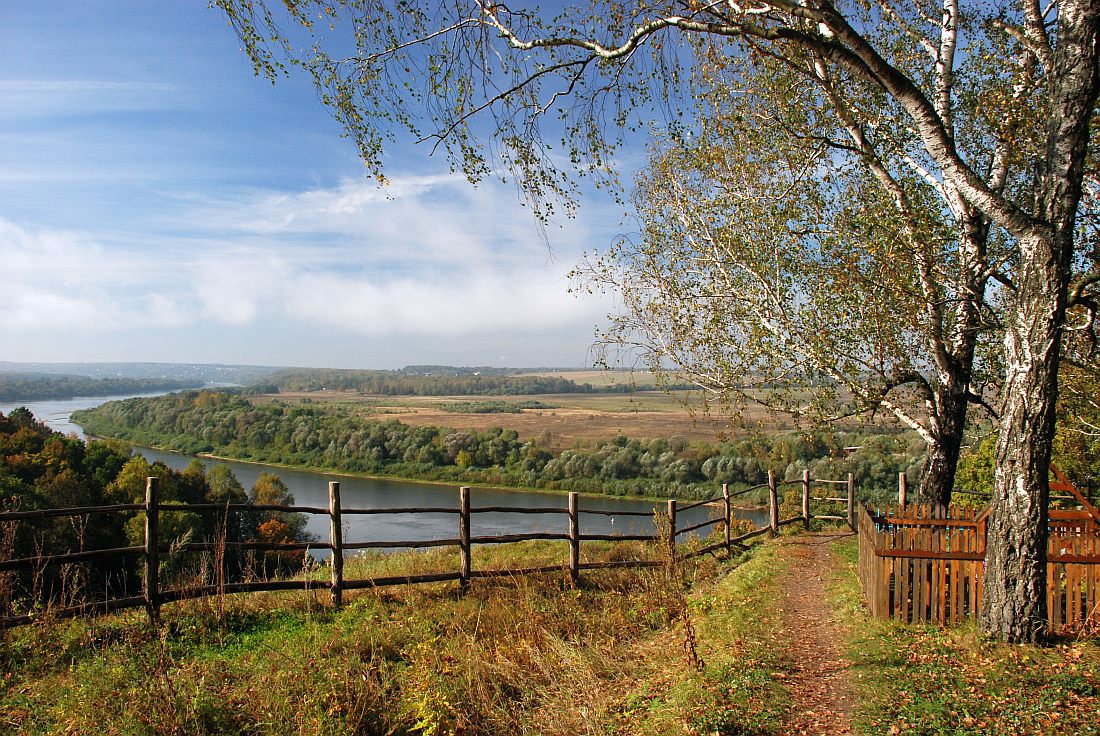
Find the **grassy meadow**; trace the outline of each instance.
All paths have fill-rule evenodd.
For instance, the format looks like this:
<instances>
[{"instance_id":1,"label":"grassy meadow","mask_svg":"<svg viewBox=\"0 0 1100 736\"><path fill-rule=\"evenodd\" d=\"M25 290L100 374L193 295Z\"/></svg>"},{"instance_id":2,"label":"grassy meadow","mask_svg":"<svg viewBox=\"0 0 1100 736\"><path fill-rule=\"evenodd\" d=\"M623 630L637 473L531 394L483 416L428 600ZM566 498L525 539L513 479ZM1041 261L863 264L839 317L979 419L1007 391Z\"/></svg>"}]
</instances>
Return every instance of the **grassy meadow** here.
<instances>
[{"instance_id":1,"label":"grassy meadow","mask_svg":"<svg viewBox=\"0 0 1100 736\"><path fill-rule=\"evenodd\" d=\"M784 539L762 542L728 560L713 557L641 570L589 571L575 587L559 574L473 581L464 595L452 584L401 587L350 593L343 609L333 612L322 593L275 593L205 598L164 607L162 628L150 630L139 610L94 620L49 621L6 632L0 648L6 690L0 703L0 730L6 733L141 734L544 734L550 735L785 734L800 704L790 682L799 657L820 656L789 644L794 621L785 619L783 600L805 571L799 569ZM830 595L823 602L847 647L854 731L867 734L1100 734L1100 648L1094 640L1065 641L1049 647L1012 647L984 642L970 626L954 630L903 626L869 620L861 607L854 569L855 541L851 537L833 545ZM349 563L349 576L412 573L453 567L453 549L418 553L361 555ZM506 567L561 560L563 549L556 543L529 543L476 550L476 567ZM639 545L591 545L591 560L653 554Z\"/></svg>"},{"instance_id":2,"label":"grassy meadow","mask_svg":"<svg viewBox=\"0 0 1100 736\"><path fill-rule=\"evenodd\" d=\"M257 404L276 400L291 404L303 401L344 405L365 418L381 419L392 418L413 426L446 426L454 429L483 431L497 426L516 431L523 440L543 438L554 451L619 435L642 439L681 437L689 441L715 442L743 433L745 425L771 435L796 429L790 417L777 416L759 407L746 407L736 422L712 406L710 412L700 391L679 389L666 391L657 387L653 374L622 371L582 370L530 373L525 375L560 378L599 387L633 386L633 391L622 393L559 393L501 396L383 396L344 391L289 391L252 398ZM507 409L533 402L545 405L539 408ZM490 404L502 407L498 411L485 411Z\"/></svg>"}]
</instances>

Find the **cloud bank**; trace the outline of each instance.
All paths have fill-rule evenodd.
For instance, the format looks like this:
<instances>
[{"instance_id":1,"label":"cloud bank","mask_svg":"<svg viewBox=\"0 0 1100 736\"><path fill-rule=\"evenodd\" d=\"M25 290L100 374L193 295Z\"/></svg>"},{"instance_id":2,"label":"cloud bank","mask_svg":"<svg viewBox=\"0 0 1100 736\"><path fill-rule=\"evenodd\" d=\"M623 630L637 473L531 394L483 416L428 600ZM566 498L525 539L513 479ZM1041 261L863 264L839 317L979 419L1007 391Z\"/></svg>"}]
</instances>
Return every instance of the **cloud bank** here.
<instances>
[{"instance_id":1,"label":"cloud bank","mask_svg":"<svg viewBox=\"0 0 1100 736\"><path fill-rule=\"evenodd\" d=\"M567 273L583 249L604 244L583 219L566 223L542 240L528 210L518 204L513 189L488 183L476 189L452 174L396 177L385 190L359 180L301 192L249 190L215 199L193 195L180 199L177 210L128 233L87 233L26 226L0 217L0 256L7 282L0 292L1 333L77 329L100 333L145 330L166 331L215 326L243 328L262 322L284 322L290 330L321 328L350 336L441 337L507 332L537 342L542 331L577 331L579 344L586 340L609 306L596 297L577 298L568 293Z\"/></svg>"}]
</instances>

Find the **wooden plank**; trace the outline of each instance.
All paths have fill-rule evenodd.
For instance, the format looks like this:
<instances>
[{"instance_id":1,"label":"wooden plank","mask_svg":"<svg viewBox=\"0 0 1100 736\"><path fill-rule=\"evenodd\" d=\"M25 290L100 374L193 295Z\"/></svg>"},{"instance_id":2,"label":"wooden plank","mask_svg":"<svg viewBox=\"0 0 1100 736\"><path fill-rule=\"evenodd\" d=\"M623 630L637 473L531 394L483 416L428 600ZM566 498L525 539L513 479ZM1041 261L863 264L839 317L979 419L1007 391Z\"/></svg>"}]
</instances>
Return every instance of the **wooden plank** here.
<instances>
[{"instance_id":1,"label":"wooden plank","mask_svg":"<svg viewBox=\"0 0 1100 736\"><path fill-rule=\"evenodd\" d=\"M537 540L545 540L568 541L570 538L568 533L554 533L532 532L530 533L504 534L502 535L490 535L471 537L466 541L471 544L501 544Z\"/></svg>"},{"instance_id":2,"label":"wooden plank","mask_svg":"<svg viewBox=\"0 0 1100 736\"><path fill-rule=\"evenodd\" d=\"M854 474L849 472L847 487L847 510L848 522L851 529L855 530L855 487Z\"/></svg>"},{"instance_id":3,"label":"wooden plank","mask_svg":"<svg viewBox=\"0 0 1100 736\"><path fill-rule=\"evenodd\" d=\"M682 559L689 559L707 554L724 548L724 542L717 542L693 551L684 555Z\"/></svg>"},{"instance_id":4,"label":"wooden plank","mask_svg":"<svg viewBox=\"0 0 1100 736\"><path fill-rule=\"evenodd\" d=\"M343 580L343 588L347 590L382 587L398 585L433 583L460 580L460 572L446 572L403 576L391 576L357 580Z\"/></svg>"},{"instance_id":5,"label":"wooden plank","mask_svg":"<svg viewBox=\"0 0 1100 736\"><path fill-rule=\"evenodd\" d=\"M475 507L471 508L471 513L506 513L529 514L568 514L568 509L560 507L520 507L498 506L487 506L485 507ZM456 510L448 509L448 511L457 512Z\"/></svg>"},{"instance_id":6,"label":"wooden plank","mask_svg":"<svg viewBox=\"0 0 1100 736\"><path fill-rule=\"evenodd\" d=\"M1097 509L1061 472L1052 462L1049 469L1056 477L1059 484L1064 487L1058 489L1067 491L1073 495L1082 506L1083 509L1090 514L1094 521L1100 523L1100 509Z\"/></svg>"},{"instance_id":7,"label":"wooden plank","mask_svg":"<svg viewBox=\"0 0 1100 736\"><path fill-rule=\"evenodd\" d=\"M470 493L470 487L460 487L459 543L460 547L460 566L459 577L460 587L464 588L468 585L471 570Z\"/></svg>"},{"instance_id":8,"label":"wooden plank","mask_svg":"<svg viewBox=\"0 0 1100 736\"><path fill-rule=\"evenodd\" d=\"M582 541L655 541L656 537L654 535L632 534L580 534L578 538ZM769 531L764 528L763 532Z\"/></svg>"},{"instance_id":9,"label":"wooden plank","mask_svg":"<svg viewBox=\"0 0 1100 736\"><path fill-rule=\"evenodd\" d=\"M727 554L731 554L732 540L732 511L730 494L728 484L722 484L723 504L723 517L725 526L724 531L724 543L726 548Z\"/></svg>"},{"instance_id":10,"label":"wooden plank","mask_svg":"<svg viewBox=\"0 0 1100 736\"><path fill-rule=\"evenodd\" d=\"M580 548L579 525L579 516L578 512L579 502L579 493L570 491L568 498L569 524L569 546L568 565L570 581L576 584L579 578Z\"/></svg>"},{"instance_id":11,"label":"wooden plank","mask_svg":"<svg viewBox=\"0 0 1100 736\"><path fill-rule=\"evenodd\" d=\"M47 617L55 619L104 614L130 608L137 608L146 606L146 599L143 595L98 602L85 603L76 606L61 608L51 608L46 611L18 616L4 618L0 618L0 629L12 628L32 623Z\"/></svg>"},{"instance_id":12,"label":"wooden plank","mask_svg":"<svg viewBox=\"0 0 1100 736\"><path fill-rule=\"evenodd\" d=\"M330 566L331 580L330 584L331 602L334 607L338 608L342 605L343 573L343 534L340 483L333 481L328 483L330 528L330 545L331 553Z\"/></svg>"},{"instance_id":13,"label":"wooden plank","mask_svg":"<svg viewBox=\"0 0 1100 736\"><path fill-rule=\"evenodd\" d=\"M936 579L936 589L934 597L936 604L935 621L941 625L947 625L949 621L947 614L946 600L947 588L947 576L946 572L947 560L943 558L933 562ZM946 552L944 536L942 529L937 535L937 548L942 552Z\"/></svg>"},{"instance_id":14,"label":"wooden plank","mask_svg":"<svg viewBox=\"0 0 1100 736\"><path fill-rule=\"evenodd\" d=\"M886 523L896 526L908 526L921 528L934 527L976 527L980 524L975 521L970 521L954 519L912 519L900 517L891 517L888 519L881 517L875 521L881 523Z\"/></svg>"},{"instance_id":15,"label":"wooden plank","mask_svg":"<svg viewBox=\"0 0 1100 736\"><path fill-rule=\"evenodd\" d=\"M118 512L139 511L146 508L144 503L118 504L106 506L72 507L66 508L0 512L0 522L5 522L25 520L33 520L65 516L81 516L94 514Z\"/></svg>"},{"instance_id":16,"label":"wooden plank","mask_svg":"<svg viewBox=\"0 0 1100 736\"><path fill-rule=\"evenodd\" d=\"M777 485L774 471L769 470L768 477L769 499L769 527L773 534L777 534L779 529L779 513L777 493Z\"/></svg>"},{"instance_id":17,"label":"wooden plank","mask_svg":"<svg viewBox=\"0 0 1100 736\"><path fill-rule=\"evenodd\" d=\"M257 581L226 583L219 586L215 585L180 588L163 591L161 595L164 602L172 602L214 596L220 593L229 594L252 592L268 592L305 590L330 588L330 582L321 580L269 580L267 581Z\"/></svg>"},{"instance_id":18,"label":"wooden plank","mask_svg":"<svg viewBox=\"0 0 1100 736\"><path fill-rule=\"evenodd\" d=\"M199 512L207 511L222 512L232 511L237 512L272 511L291 513L328 514L330 509L317 507L271 504L256 505L244 503L189 503L161 503L160 508L164 511L176 511Z\"/></svg>"},{"instance_id":19,"label":"wooden plank","mask_svg":"<svg viewBox=\"0 0 1100 736\"><path fill-rule=\"evenodd\" d=\"M666 563L659 560L615 560L613 561L591 562L581 563L580 568L583 570L624 568L639 567L658 567Z\"/></svg>"},{"instance_id":20,"label":"wooden plank","mask_svg":"<svg viewBox=\"0 0 1100 736\"><path fill-rule=\"evenodd\" d=\"M677 534L682 535L709 526L723 522L722 518L714 518L712 519L708 519L690 526L677 530ZM801 521L800 517L794 520Z\"/></svg>"},{"instance_id":21,"label":"wooden plank","mask_svg":"<svg viewBox=\"0 0 1100 736\"><path fill-rule=\"evenodd\" d=\"M29 558L19 558L0 562L0 571L6 571L24 568L37 568L43 566L52 566L108 557L135 554L148 554L148 545L117 548L108 548Z\"/></svg>"},{"instance_id":22,"label":"wooden plank","mask_svg":"<svg viewBox=\"0 0 1100 736\"><path fill-rule=\"evenodd\" d=\"M681 512L685 511L702 506L713 503L721 499L717 498L711 498L703 500L684 505L678 507Z\"/></svg>"},{"instance_id":23,"label":"wooden plank","mask_svg":"<svg viewBox=\"0 0 1100 736\"><path fill-rule=\"evenodd\" d=\"M916 559L935 560L984 560L984 554L979 552L933 551L918 548L905 550L885 550L881 552L875 552L878 557L896 557Z\"/></svg>"},{"instance_id":24,"label":"wooden plank","mask_svg":"<svg viewBox=\"0 0 1100 736\"><path fill-rule=\"evenodd\" d=\"M593 509L581 509L579 513L585 514L609 516L613 517L618 516L626 516L647 517L652 518L656 510L655 506L653 511L632 511L628 510L622 511L617 511Z\"/></svg>"},{"instance_id":25,"label":"wooden plank","mask_svg":"<svg viewBox=\"0 0 1100 736\"><path fill-rule=\"evenodd\" d=\"M802 483L802 516L805 530L808 531L810 526L810 490L811 482L809 469L804 469Z\"/></svg>"},{"instance_id":26,"label":"wooden plank","mask_svg":"<svg viewBox=\"0 0 1100 736\"><path fill-rule=\"evenodd\" d=\"M676 554L677 519L677 505L675 499L667 499L667 512L669 528L669 538L668 542L670 559L675 560Z\"/></svg>"},{"instance_id":27,"label":"wooden plank","mask_svg":"<svg viewBox=\"0 0 1100 736\"><path fill-rule=\"evenodd\" d=\"M1048 562L1047 569L1047 589L1048 625L1051 632L1057 632L1059 627L1060 622L1058 612L1058 594L1056 586L1056 581L1057 577L1056 570L1057 565Z\"/></svg>"},{"instance_id":28,"label":"wooden plank","mask_svg":"<svg viewBox=\"0 0 1100 736\"><path fill-rule=\"evenodd\" d=\"M353 550L376 549L388 549L407 548L412 549L451 546L457 546L461 544L459 539L453 538L449 539L421 540L375 540L360 542L342 543L343 551Z\"/></svg>"},{"instance_id":29,"label":"wooden plank","mask_svg":"<svg viewBox=\"0 0 1100 736\"><path fill-rule=\"evenodd\" d=\"M368 515L397 514L459 514L461 510L451 507L404 507L382 508L345 508L342 508L342 515Z\"/></svg>"},{"instance_id":30,"label":"wooden plank","mask_svg":"<svg viewBox=\"0 0 1100 736\"><path fill-rule=\"evenodd\" d=\"M150 623L156 625L159 618L160 597L159 592L159 510L160 478L149 476L146 484L144 540L145 544L145 603Z\"/></svg>"},{"instance_id":31,"label":"wooden plank","mask_svg":"<svg viewBox=\"0 0 1100 736\"><path fill-rule=\"evenodd\" d=\"M551 566L544 566L524 568L495 570L479 570L471 572L471 578L482 578L515 577L535 574L558 573L562 573L562 565L553 565Z\"/></svg>"}]
</instances>

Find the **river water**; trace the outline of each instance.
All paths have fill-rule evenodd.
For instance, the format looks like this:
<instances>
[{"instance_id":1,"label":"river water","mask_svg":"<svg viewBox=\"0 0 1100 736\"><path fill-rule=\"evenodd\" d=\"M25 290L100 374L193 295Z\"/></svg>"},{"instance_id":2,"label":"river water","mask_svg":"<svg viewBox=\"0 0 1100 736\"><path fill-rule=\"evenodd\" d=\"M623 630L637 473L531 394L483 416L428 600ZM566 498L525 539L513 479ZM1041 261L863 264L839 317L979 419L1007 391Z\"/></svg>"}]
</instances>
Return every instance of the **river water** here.
<instances>
[{"instance_id":1,"label":"river water","mask_svg":"<svg viewBox=\"0 0 1100 736\"><path fill-rule=\"evenodd\" d=\"M25 407L33 413L35 417L54 430L66 434L74 434L83 439L85 436L81 427L71 422L71 414L77 410L94 407L110 401L139 397L152 397L164 395L165 391L140 394L129 394L112 396L82 397L65 399L0 403L0 413L8 414L17 407Z\"/></svg>"},{"instance_id":2,"label":"river water","mask_svg":"<svg viewBox=\"0 0 1100 736\"><path fill-rule=\"evenodd\" d=\"M207 466L216 462L228 465L246 490L251 488L262 471L275 473L284 481L298 505L328 507L328 481L340 481L343 508L441 507L458 509L458 486L358 477L223 460L197 458ZM345 541L423 541L458 537L458 522L456 514L345 515ZM653 529L652 516L610 516L583 513L584 509L606 511L654 511L655 502L587 494L580 497L580 530L582 534L650 534ZM490 512L472 514L471 533L475 536L535 532L568 533L568 520L564 514L533 514ZM8 413L17 406L25 406L54 430L83 437L82 429L71 422L71 412L131 396L81 398L0 405L0 412ZM558 493L474 487L471 492L471 508L494 506L567 508L567 495ZM183 470L196 457L149 448L133 448L152 462L158 460L177 470ZM678 513L678 527L693 525L720 511L704 506ZM306 529L324 541L329 535L329 516L309 514ZM767 523L765 511L738 511L736 516L749 519L757 526ZM662 511L665 504L656 503Z\"/></svg>"}]
</instances>

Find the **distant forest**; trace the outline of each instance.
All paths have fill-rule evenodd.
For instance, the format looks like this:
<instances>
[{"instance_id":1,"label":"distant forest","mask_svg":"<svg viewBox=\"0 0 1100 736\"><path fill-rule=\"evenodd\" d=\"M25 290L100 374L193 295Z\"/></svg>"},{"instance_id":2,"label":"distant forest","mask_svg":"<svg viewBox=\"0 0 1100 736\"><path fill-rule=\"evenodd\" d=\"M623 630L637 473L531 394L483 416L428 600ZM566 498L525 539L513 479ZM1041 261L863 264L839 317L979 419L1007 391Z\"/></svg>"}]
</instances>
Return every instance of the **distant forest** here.
<instances>
[{"instance_id":1,"label":"distant forest","mask_svg":"<svg viewBox=\"0 0 1100 736\"><path fill-rule=\"evenodd\" d=\"M491 374L483 374L471 369L451 369L441 366L412 366L399 370L283 369L261 380L250 387L255 390L273 393L280 391L350 391L366 394L416 396L489 396L567 393L627 393L633 389L629 384L622 384L606 387L595 387L588 383L581 384L569 379L551 376L505 375L502 368ZM423 369L423 373L416 373L417 368Z\"/></svg>"},{"instance_id":2,"label":"distant forest","mask_svg":"<svg viewBox=\"0 0 1100 736\"><path fill-rule=\"evenodd\" d=\"M913 435L828 432L810 436L792 434L773 437L754 437L721 444L690 443L682 438L634 439L620 436L555 453L537 439L522 441L515 431L497 428L482 432L406 425L399 422L367 420L340 406L271 402L255 406L242 394L223 391L189 391L151 399L129 399L74 413L73 417L88 433L191 453L207 452L240 459L341 471L476 484L489 484L622 495L674 496L696 499L713 495L723 482L739 488L765 482L770 468L782 478L797 479L807 467L815 477L840 478L853 471L862 491L896 489L898 471L908 471L916 478L924 443Z\"/></svg>"},{"instance_id":3,"label":"distant forest","mask_svg":"<svg viewBox=\"0 0 1100 736\"><path fill-rule=\"evenodd\" d=\"M10 402L65 399L83 396L105 396L162 391L173 391L201 386L203 381L157 378L92 378L85 376L60 374L0 372L0 401Z\"/></svg>"}]
</instances>

